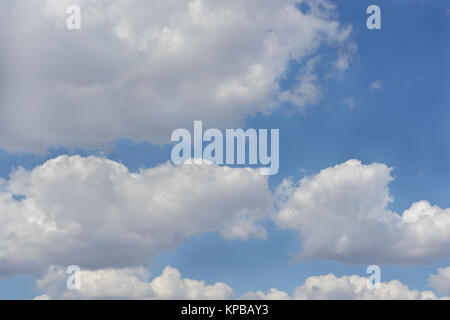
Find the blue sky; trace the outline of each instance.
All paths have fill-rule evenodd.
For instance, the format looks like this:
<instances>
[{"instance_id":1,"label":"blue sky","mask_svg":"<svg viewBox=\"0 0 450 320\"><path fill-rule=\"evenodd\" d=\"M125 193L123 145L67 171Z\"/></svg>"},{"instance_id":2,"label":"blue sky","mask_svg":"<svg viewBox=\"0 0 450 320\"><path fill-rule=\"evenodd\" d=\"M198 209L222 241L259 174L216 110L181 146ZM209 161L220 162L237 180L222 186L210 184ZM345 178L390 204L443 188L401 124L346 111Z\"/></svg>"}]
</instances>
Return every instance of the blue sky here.
<instances>
[{"instance_id":1,"label":"blue sky","mask_svg":"<svg viewBox=\"0 0 450 320\"><path fill-rule=\"evenodd\" d=\"M448 125L450 96L449 86L450 62L450 5L446 0L336 1L339 24L353 26L351 38L358 48L347 71L343 74L327 80L328 69L317 68L324 95L317 104L301 112L292 111L293 107L288 103L268 115L246 115L245 128L280 128L280 172L268 180L272 191L286 178L291 177L296 181L307 175L315 175L321 170L352 159L359 159L365 164L376 162L392 167L395 180L389 184L390 193L395 200L388 208L400 213L409 208L413 202L425 200L442 208L450 208L450 130ZM223 239L217 232L195 235L176 246L149 259L148 266L153 276L159 275L167 265L178 268L186 278L205 280L207 283L224 282L230 285L238 296L250 291L267 290L274 287L290 293L308 277L332 273L338 276L354 274L364 276L367 264L349 264L318 259L314 261L294 263L294 255L301 251L302 243L298 232L291 230L280 230L271 220L263 222L268 230L268 240L250 239L246 241ZM15 168L20 167L30 170L61 154L101 155L125 165L132 172L162 164L170 160L171 145L132 140L125 137L116 140L110 148L90 150L80 147L53 146L45 154L26 151L13 152L4 148L0 150L0 177L6 179ZM428 276L438 268L450 266L450 256L422 265L401 266L390 264L382 265L382 282L396 279L413 289L428 290ZM28 274L0 279L0 299L31 299L42 293L35 286L35 277ZM378 4L382 11L382 30L367 30L365 9L371 4ZM287 75L282 84L286 89L294 85L296 72L303 67L303 62L291 65L294 75ZM319 54L325 57L334 51L334 47L320 49ZM380 82L383 88L375 89L370 87L375 80Z\"/></svg>"}]
</instances>

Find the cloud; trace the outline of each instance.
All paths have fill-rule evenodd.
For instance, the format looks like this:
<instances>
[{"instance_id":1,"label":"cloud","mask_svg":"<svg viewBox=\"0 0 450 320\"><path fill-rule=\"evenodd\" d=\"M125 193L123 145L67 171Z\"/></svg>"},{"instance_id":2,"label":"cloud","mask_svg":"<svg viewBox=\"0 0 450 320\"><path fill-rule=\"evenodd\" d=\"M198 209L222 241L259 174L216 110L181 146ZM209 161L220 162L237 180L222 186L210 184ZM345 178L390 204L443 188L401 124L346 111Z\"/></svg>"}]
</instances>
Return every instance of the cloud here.
<instances>
[{"instance_id":1,"label":"cloud","mask_svg":"<svg viewBox=\"0 0 450 320\"><path fill-rule=\"evenodd\" d=\"M307 105L312 105L317 103L322 98L324 94L321 88L318 80L318 76L315 74L314 69L318 62L318 58L313 58L308 61L301 75L297 81L294 87L281 93L280 96L280 100L284 102L288 102L304 110Z\"/></svg>"},{"instance_id":2,"label":"cloud","mask_svg":"<svg viewBox=\"0 0 450 320\"><path fill-rule=\"evenodd\" d=\"M341 71L348 68L350 56L354 54L354 46L349 38L351 27L341 25L336 19L337 8L326 1L301 1L309 5L308 13L303 13L296 8L297 1L252 0L243 2L213 0L161 0L149 2L145 0L108 1L104 0L28 0L24 1L4 0L0 6L0 35L2 39L0 61L2 72L0 76L0 146L13 151L22 150L41 152L50 146L59 145L84 148L104 148L120 137L159 143L168 143L172 129L191 127L194 120L203 120L207 126L220 128L241 126L246 116L258 113L269 113L286 100L301 109L317 102L321 95L320 78L314 69L306 67L295 75L297 82L290 88L280 89L279 82L287 72L294 72L288 68L292 61L302 64L319 56L322 48L331 48L332 56L321 60L322 67ZM82 15L82 30L72 31L66 29L67 6L80 4Z\"/></svg>"},{"instance_id":3,"label":"cloud","mask_svg":"<svg viewBox=\"0 0 450 320\"><path fill-rule=\"evenodd\" d=\"M436 290L439 294L449 296L450 298L450 267L445 267L447 268L439 268L437 274L430 275L429 280L429 285Z\"/></svg>"},{"instance_id":4,"label":"cloud","mask_svg":"<svg viewBox=\"0 0 450 320\"><path fill-rule=\"evenodd\" d=\"M288 293L279 290L275 288L271 288L267 293L262 292L264 291L249 292L245 293L241 298L243 300L290 300L292 299L289 295Z\"/></svg>"},{"instance_id":5,"label":"cloud","mask_svg":"<svg viewBox=\"0 0 450 320\"><path fill-rule=\"evenodd\" d=\"M37 286L44 294L34 299L151 299L155 300L162 299L185 299L192 300L196 299L219 300L236 298L233 290L229 285L219 282L208 286L204 281L200 281L182 278L180 273L176 268L166 267L161 275L150 281L150 272L142 267L119 269L102 269L93 271L87 270L82 271L80 277L81 285L80 290L66 290L66 280L68 276L63 268L52 266L43 277L37 280ZM292 299L305 300L322 300L326 299L349 300L394 300L399 299L406 300L439 299L432 291L409 290L408 286L396 280L381 283L379 289L368 289L367 284L368 278L355 275L338 277L332 274L325 275L308 277L303 284L295 289L292 296L285 292L272 288L266 294L262 291L245 293L241 298L247 300L288 300Z\"/></svg>"},{"instance_id":6,"label":"cloud","mask_svg":"<svg viewBox=\"0 0 450 320\"><path fill-rule=\"evenodd\" d=\"M101 269L93 271L86 270L81 272L80 279L81 283L80 290L66 290L66 283L67 275L63 268L52 266L44 276L37 281L38 289L46 293L34 299L41 300L55 299L59 300L78 299L88 300L95 299L122 299L173 300L220 300L231 299L234 295L233 291L228 285L219 282L212 285L206 285L204 281L199 281L181 278L181 274L177 269L170 267L166 267L160 276L149 282L150 275L148 271L141 267L136 268L116 269Z\"/></svg>"},{"instance_id":7,"label":"cloud","mask_svg":"<svg viewBox=\"0 0 450 320\"><path fill-rule=\"evenodd\" d=\"M430 300L439 298L431 291L423 291L411 290L404 284L397 280L393 280L388 282L382 282L379 289L369 289L367 285L368 278L357 276L357 275L337 277L332 274L308 277L303 285L296 288L291 298L287 293L272 288L267 294L261 291L247 293L242 297L245 299L270 300L285 299L289 296L289 299L304 300Z\"/></svg>"},{"instance_id":8,"label":"cloud","mask_svg":"<svg viewBox=\"0 0 450 320\"><path fill-rule=\"evenodd\" d=\"M416 202L400 215L388 209L393 200L389 192L388 184L392 181L392 169L383 164L363 165L359 160L352 160L323 170L296 183L286 180L278 187L275 196L269 191L267 177L261 176L257 169L220 167L215 165L187 165L174 166L169 163L132 173L124 166L116 162L99 157L59 156L29 171L21 168L13 172L8 180L0 180L0 275L39 274L50 265L64 266L76 264L86 269L123 268L144 265L158 253L174 248L194 235L207 232L219 232L226 240L255 238L267 239L267 232L260 223L272 217L279 227L298 231L303 239L299 260L328 260L357 264L423 264L450 257L450 236L447 231L450 226L450 209L442 209L425 201ZM277 198L279 211L273 216L273 197Z\"/></svg>"},{"instance_id":9,"label":"cloud","mask_svg":"<svg viewBox=\"0 0 450 320\"><path fill-rule=\"evenodd\" d=\"M274 219L280 227L298 231L302 239L302 248L298 259L305 260L323 259L355 264L397 264L401 265L430 263L434 261L450 257L450 209L442 209L425 201L413 203L410 208L400 215L388 209L393 200L389 192L388 184L393 180L391 173L392 169L383 164L374 163L369 165L363 165L359 160L350 160L342 164L327 168L312 176L304 178L297 183L287 180L278 188L277 194L280 210Z\"/></svg>"},{"instance_id":10,"label":"cloud","mask_svg":"<svg viewBox=\"0 0 450 320\"><path fill-rule=\"evenodd\" d=\"M132 173L124 166L116 162L99 157L59 156L29 171L21 168L12 173L9 180L0 182L0 275L4 276L22 273L39 273L49 265L65 266L75 264L87 269L120 268L146 264L156 253L172 248L196 234L207 232L219 232L227 239L267 238L266 230L257 223L262 219L266 219L272 211L272 200L266 177L260 175L257 169L220 167L213 165L186 165L174 166L168 163L154 168L142 169L137 173Z\"/></svg>"},{"instance_id":11,"label":"cloud","mask_svg":"<svg viewBox=\"0 0 450 320\"><path fill-rule=\"evenodd\" d=\"M374 81L370 83L370 87L372 91L382 91L384 88L383 84L381 80L377 80L375 81Z\"/></svg>"},{"instance_id":12,"label":"cloud","mask_svg":"<svg viewBox=\"0 0 450 320\"><path fill-rule=\"evenodd\" d=\"M348 106L349 109L353 109L358 105L354 98L352 97L350 97L346 99L343 102L344 104Z\"/></svg>"}]
</instances>

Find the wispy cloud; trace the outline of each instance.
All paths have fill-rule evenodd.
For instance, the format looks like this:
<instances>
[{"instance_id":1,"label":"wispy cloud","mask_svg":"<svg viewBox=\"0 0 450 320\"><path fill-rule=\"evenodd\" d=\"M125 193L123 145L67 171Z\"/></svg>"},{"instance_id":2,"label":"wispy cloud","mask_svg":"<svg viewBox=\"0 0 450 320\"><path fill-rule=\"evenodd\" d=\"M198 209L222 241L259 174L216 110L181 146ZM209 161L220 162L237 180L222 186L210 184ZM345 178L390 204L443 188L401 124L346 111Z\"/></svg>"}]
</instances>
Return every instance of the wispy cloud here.
<instances>
[{"instance_id":1,"label":"wispy cloud","mask_svg":"<svg viewBox=\"0 0 450 320\"><path fill-rule=\"evenodd\" d=\"M357 103L353 97L350 97L346 99L343 102L344 104L348 106L349 109L355 109L353 108L357 107Z\"/></svg>"},{"instance_id":2,"label":"wispy cloud","mask_svg":"<svg viewBox=\"0 0 450 320\"><path fill-rule=\"evenodd\" d=\"M384 89L383 82L381 80L378 80L371 82L370 87L372 91L380 91Z\"/></svg>"}]
</instances>

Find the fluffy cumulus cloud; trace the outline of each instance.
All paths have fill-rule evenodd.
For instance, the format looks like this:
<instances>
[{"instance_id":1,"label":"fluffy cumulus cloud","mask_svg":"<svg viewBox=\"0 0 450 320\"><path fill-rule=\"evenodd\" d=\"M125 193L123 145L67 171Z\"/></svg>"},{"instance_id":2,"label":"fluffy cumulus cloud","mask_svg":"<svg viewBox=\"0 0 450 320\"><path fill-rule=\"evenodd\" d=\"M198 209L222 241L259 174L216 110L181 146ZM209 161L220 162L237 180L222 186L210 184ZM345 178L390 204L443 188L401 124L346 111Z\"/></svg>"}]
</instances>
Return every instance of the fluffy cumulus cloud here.
<instances>
[{"instance_id":1,"label":"fluffy cumulus cloud","mask_svg":"<svg viewBox=\"0 0 450 320\"><path fill-rule=\"evenodd\" d=\"M436 290L439 294L449 296L450 298L450 267L445 267L447 268L439 268L437 274L430 275L429 281L429 285Z\"/></svg>"},{"instance_id":2,"label":"fluffy cumulus cloud","mask_svg":"<svg viewBox=\"0 0 450 320\"><path fill-rule=\"evenodd\" d=\"M394 179L391 174L392 168L377 163L366 165L357 160L350 160L342 164L322 170L318 174L304 178L296 184L287 180L279 187L278 194L280 210L275 219L280 227L299 231L302 238L302 249L299 259L309 260L316 259L333 260L346 263L375 264L420 264L450 257L450 209L442 209L425 201L415 202L401 215L390 210L389 205L394 201L389 192L388 184Z\"/></svg>"},{"instance_id":3,"label":"fluffy cumulus cloud","mask_svg":"<svg viewBox=\"0 0 450 320\"><path fill-rule=\"evenodd\" d=\"M266 300L283 299L314 300L327 300L331 299L336 300L429 300L439 298L431 291L423 291L411 290L404 284L396 280L380 283L380 288L376 288L370 289L367 285L368 279L357 275L337 277L331 273L327 275L308 277L303 285L296 288L291 298L287 293L275 289L271 289L266 293L260 291L246 293L243 298L250 299Z\"/></svg>"},{"instance_id":4,"label":"fluffy cumulus cloud","mask_svg":"<svg viewBox=\"0 0 450 320\"><path fill-rule=\"evenodd\" d=\"M31 170L19 169L12 173L8 181L0 181L0 275L41 272L49 265L65 266L75 264L87 269L116 268L145 265L154 254L174 247L191 236L203 232L219 232L227 239L266 238L266 230L257 224L272 212L272 202L266 179L256 169L219 167L214 165L187 165L174 166L168 163L131 174L125 166L110 160L96 157L60 156Z\"/></svg>"},{"instance_id":5,"label":"fluffy cumulus cloud","mask_svg":"<svg viewBox=\"0 0 450 320\"><path fill-rule=\"evenodd\" d=\"M236 297L231 287L224 283L220 282L208 286L204 281L183 279L179 271L171 267L167 267L161 275L150 281L150 273L143 267L119 269L101 269L93 271L81 271L80 278L80 290L70 290L66 289L67 274L63 268L51 266L43 277L37 280L37 287L44 293L35 299L207 299L211 300L224 299L232 299ZM349 300L393 300L397 299L408 300L439 299L432 291L422 291L412 290L406 285L396 280L380 283L380 288L369 289L367 285L368 279L357 275L337 277L332 274L308 277L303 284L295 289L292 296L285 292L273 288L266 293L261 291L245 293L240 299L253 300L288 300L292 299L305 300L321 300L326 299Z\"/></svg>"},{"instance_id":6,"label":"fluffy cumulus cloud","mask_svg":"<svg viewBox=\"0 0 450 320\"><path fill-rule=\"evenodd\" d=\"M233 291L228 285L219 282L212 285L206 285L204 281L199 281L181 278L181 274L177 269L170 267L166 267L161 275L149 282L150 275L149 272L141 267L136 268L116 269L101 269L93 271L82 271L79 278L81 285L79 290L66 290L66 283L67 275L64 269L58 267L52 266L44 276L37 281L37 288L46 293L35 298L37 300L60 299L145 299L160 300L164 299L187 300L196 300L200 299L215 300L231 299L234 296Z\"/></svg>"},{"instance_id":7,"label":"fluffy cumulus cloud","mask_svg":"<svg viewBox=\"0 0 450 320\"><path fill-rule=\"evenodd\" d=\"M351 28L337 22L337 8L327 1L259 0L242 1L204 0L157 0L151 2L144 0L109 1L105 0L5 0L0 3L0 64L2 71L0 78L0 146L12 150L42 151L53 145L87 148L103 148L119 137L167 144L173 128L190 127L193 120L201 119L210 127L240 126L246 115L270 112L282 102L288 102L302 110L322 97L321 78L314 68L318 62L331 73L338 74L347 68L356 50L350 38ZM68 5L80 5L82 30L70 31L66 27ZM281 88L280 81L288 72L295 72L296 83L290 88ZM289 67L292 61L305 65L296 72ZM324 57L320 57L323 47L331 48ZM298 8L302 3L304 10Z\"/></svg>"}]
</instances>

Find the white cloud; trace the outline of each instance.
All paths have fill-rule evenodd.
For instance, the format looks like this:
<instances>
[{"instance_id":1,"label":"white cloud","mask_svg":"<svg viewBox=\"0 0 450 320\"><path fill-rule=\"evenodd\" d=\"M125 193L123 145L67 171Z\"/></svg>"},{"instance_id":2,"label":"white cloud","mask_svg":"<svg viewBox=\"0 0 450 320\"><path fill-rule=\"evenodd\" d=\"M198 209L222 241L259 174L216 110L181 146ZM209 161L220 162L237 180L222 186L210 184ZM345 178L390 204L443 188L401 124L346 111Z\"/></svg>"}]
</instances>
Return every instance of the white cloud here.
<instances>
[{"instance_id":1,"label":"white cloud","mask_svg":"<svg viewBox=\"0 0 450 320\"><path fill-rule=\"evenodd\" d=\"M181 274L177 269L170 267L166 267L160 276L149 282L150 275L148 271L141 267L136 268L116 269L103 269L92 271L82 271L80 277L81 285L79 290L69 290L65 289L67 276L63 268L52 266L42 278L37 281L38 289L46 293L35 298L39 300L50 299L81 299L85 300L94 299L138 299L165 300L169 299L176 300L196 300L200 299L215 300L231 299L234 296L233 291L228 285L219 282L212 285L206 285L204 281L199 281L181 278Z\"/></svg>"},{"instance_id":2,"label":"white cloud","mask_svg":"<svg viewBox=\"0 0 450 320\"><path fill-rule=\"evenodd\" d=\"M334 58L322 59L321 64L329 61L331 69L342 71L349 67L349 57L355 53L349 37L352 28L340 25L336 18L336 8L325 1L307 1L312 8L306 15L297 9L293 0L252 0L243 2L214 0L161 0L149 2L145 0L108 1L104 0L4 0L0 6L0 34L2 38L0 88L0 146L13 150L43 151L47 146L62 145L69 147L100 148L120 137L162 143L168 143L172 129L192 126L193 120L203 120L208 127L238 127L247 114L268 113L279 105L280 88L278 82L284 75L291 61L303 62L318 56L321 47L325 46L334 50ZM283 92L284 97L301 109L317 102L321 95L320 80L315 70L306 68L297 75L298 83ZM73 32L66 29L67 7L74 4L80 5L82 12L82 30Z\"/></svg>"},{"instance_id":3,"label":"white cloud","mask_svg":"<svg viewBox=\"0 0 450 320\"><path fill-rule=\"evenodd\" d=\"M244 295L243 299L255 299L268 300L287 299L310 300L425 300L429 300L439 298L431 291L423 291L411 290L404 284L396 280L380 283L380 289L369 289L367 286L367 278L355 275L338 277L332 274L308 277L303 285L296 288L291 298L284 292L272 289L266 294L259 292L254 293L250 292Z\"/></svg>"},{"instance_id":4,"label":"white cloud","mask_svg":"<svg viewBox=\"0 0 450 320\"><path fill-rule=\"evenodd\" d=\"M323 91L319 85L318 76L315 74L314 69L317 63L319 62L317 58L313 58L308 61L304 69L295 86L289 90L284 91L280 95L280 101L288 102L299 107L300 109L304 110L306 106L316 104L323 96Z\"/></svg>"},{"instance_id":5,"label":"white cloud","mask_svg":"<svg viewBox=\"0 0 450 320\"><path fill-rule=\"evenodd\" d=\"M219 282L208 286L204 281L200 281L182 278L180 273L176 268L166 267L162 274L150 281L150 273L143 267L118 269L83 270L80 276L81 286L80 290L66 290L66 283L67 275L63 268L51 266L43 277L37 280L37 288L44 293L34 299L189 299L206 299L210 300L231 299L235 297L233 290L229 285ZM253 300L284 300L297 299L318 300L329 299L346 300L350 299L361 300L391 300L400 299L404 300L433 299L439 299L432 291L424 291L410 290L408 286L396 280L380 283L380 289L368 289L367 284L367 278L355 275L338 277L332 274L308 277L303 284L295 289L292 296L285 292L272 288L266 293L259 291L245 293L240 299Z\"/></svg>"},{"instance_id":6,"label":"white cloud","mask_svg":"<svg viewBox=\"0 0 450 320\"><path fill-rule=\"evenodd\" d=\"M143 169L136 173L130 173L125 166L113 161L98 157L59 156L30 171L19 169L13 173L8 181L0 181L0 275L39 272L48 265L66 266L76 264L83 268L94 269L111 267L119 268L146 264L156 253L175 247L179 243L198 233L219 231L227 239L267 238L266 230L257 224L259 220L267 218L272 211L272 201L266 177L260 175L256 169L220 167L213 165L188 165L174 166L168 163L154 168Z\"/></svg>"},{"instance_id":7,"label":"white cloud","mask_svg":"<svg viewBox=\"0 0 450 320\"><path fill-rule=\"evenodd\" d=\"M429 285L436 290L439 294L449 296L450 298L450 267L445 267L447 268L439 268L437 274L430 275L429 280Z\"/></svg>"},{"instance_id":8,"label":"white cloud","mask_svg":"<svg viewBox=\"0 0 450 320\"><path fill-rule=\"evenodd\" d=\"M384 88L383 84L381 80L377 80L372 82L371 81L370 87L372 91L380 91L384 89Z\"/></svg>"},{"instance_id":9,"label":"white cloud","mask_svg":"<svg viewBox=\"0 0 450 320\"><path fill-rule=\"evenodd\" d=\"M352 160L323 170L316 175L302 179L297 185L287 180L280 186L278 192L280 211L274 219L280 227L299 231L302 238L302 250L298 259L309 260L320 259L359 264L422 264L450 257L450 209L442 209L425 201L415 203L401 215L389 210L389 204L394 201L389 192L388 185L393 179L391 175L392 169L383 164L362 165L359 160Z\"/></svg>"},{"instance_id":10,"label":"white cloud","mask_svg":"<svg viewBox=\"0 0 450 320\"><path fill-rule=\"evenodd\" d=\"M357 103L353 97L350 97L346 99L343 102L344 104L348 106L349 109L354 109L357 105Z\"/></svg>"},{"instance_id":11,"label":"white cloud","mask_svg":"<svg viewBox=\"0 0 450 320\"><path fill-rule=\"evenodd\" d=\"M262 292L264 291L249 292L245 293L241 298L243 300L288 300L292 299L289 295L288 293L279 290L275 288L271 288L267 293Z\"/></svg>"}]
</instances>

